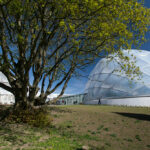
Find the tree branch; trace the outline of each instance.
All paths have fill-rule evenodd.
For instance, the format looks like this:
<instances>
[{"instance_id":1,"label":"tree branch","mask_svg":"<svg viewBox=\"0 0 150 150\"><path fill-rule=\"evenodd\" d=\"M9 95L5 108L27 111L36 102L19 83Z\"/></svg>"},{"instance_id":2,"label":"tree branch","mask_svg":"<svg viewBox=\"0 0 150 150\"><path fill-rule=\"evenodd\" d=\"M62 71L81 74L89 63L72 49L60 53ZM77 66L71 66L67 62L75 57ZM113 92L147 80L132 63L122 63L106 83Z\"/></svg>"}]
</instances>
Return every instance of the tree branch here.
<instances>
[{"instance_id":1,"label":"tree branch","mask_svg":"<svg viewBox=\"0 0 150 150\"><path fill-rule=\"evenodd\" d=\"M62 89L60 94L55 98L53 100L54 103L63 95L69 81L73 73L74 69L73 69L68 77L65 82Z\"/></svg>"},{"instance_id":2,"label":"tree branch","mask_svg":"<svg viewBox=\"0 0 150 150\"><path fill-rule=\"evenodd\" d=\"M8 86L3 83L0 82L0 87L6 90L7 91L11 92L13 95L13 92L12 88Z\"/></svg>"}]
</instances>

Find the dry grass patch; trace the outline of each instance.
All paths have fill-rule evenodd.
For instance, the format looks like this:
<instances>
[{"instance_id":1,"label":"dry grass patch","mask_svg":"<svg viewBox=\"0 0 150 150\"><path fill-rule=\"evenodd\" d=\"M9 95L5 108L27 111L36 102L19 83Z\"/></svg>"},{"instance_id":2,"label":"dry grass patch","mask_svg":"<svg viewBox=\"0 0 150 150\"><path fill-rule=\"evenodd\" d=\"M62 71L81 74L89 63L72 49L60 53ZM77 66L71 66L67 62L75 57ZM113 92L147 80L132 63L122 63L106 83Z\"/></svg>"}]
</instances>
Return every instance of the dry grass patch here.
<instances>
[{"instance_id":1,"label":"dry grass patch","mask_svg":"<svg viewBox=\"0 0 150 150\"><path fill-rule=\"evenodd\" d=\"M54 125L59 129L62 134L67 136L70 138L78 140L82 145L89 145L93 149L106 149L110 150L115 149L120 150L124 149L133 150L133 149L140 150L145 150L149 149L150 130L150 108L134 107L128 107L106 106L91 106L78 105L74 106L57 106L56 108L67 110L67 112L54 112L57 116L61 115L61 117L56 117L54 120Z\"/></svg>"}]
</instances>

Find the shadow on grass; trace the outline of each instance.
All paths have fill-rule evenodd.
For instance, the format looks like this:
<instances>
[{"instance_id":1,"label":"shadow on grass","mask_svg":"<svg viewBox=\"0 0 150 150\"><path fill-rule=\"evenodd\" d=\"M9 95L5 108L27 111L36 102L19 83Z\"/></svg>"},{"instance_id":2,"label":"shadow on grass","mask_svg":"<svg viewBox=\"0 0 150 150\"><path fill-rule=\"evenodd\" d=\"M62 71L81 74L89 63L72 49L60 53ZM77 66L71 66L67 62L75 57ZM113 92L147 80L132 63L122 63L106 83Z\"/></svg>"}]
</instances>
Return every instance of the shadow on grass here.
<instances>
[{"instance_id":1,"label":"shadow on grass","mask_svg":"<svg viewBox=\"0 0 150 150\"><path fill-rule=\"evenodd\" d=\"M150 121L150 115L144 114L131 113L119 112L113 112L113 113L127 117L132 118L134 118L139 120Z\"/></svg>"},{"instance_id":2,"label":"shadow on grass","mask_svg":"<svg viewBox=\"0 0 150 150\"><path fill-rule=\"evenodd\" d=\"M5 105L0 105L0 122L5 119L8 115L10 111L10 110L12 107L13 106Z\"/></svg>"}]
</instances>

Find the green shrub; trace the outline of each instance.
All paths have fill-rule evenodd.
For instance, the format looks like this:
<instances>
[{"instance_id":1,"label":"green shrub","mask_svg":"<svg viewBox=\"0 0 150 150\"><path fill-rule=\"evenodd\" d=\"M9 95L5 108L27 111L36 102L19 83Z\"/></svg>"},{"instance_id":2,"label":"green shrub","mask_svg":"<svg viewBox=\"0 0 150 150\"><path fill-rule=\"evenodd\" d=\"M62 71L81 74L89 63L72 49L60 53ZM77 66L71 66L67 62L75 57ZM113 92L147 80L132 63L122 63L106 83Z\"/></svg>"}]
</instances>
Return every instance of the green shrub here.
<instances>
[{"instance_id":1,"label":"green shrub","mask_svg":"<svg viewBox=\"0 0 150 150\"><path fill-rule=\"evenodd\" d=\"M52 118L50 114L50 113L47 112L45 108L40 108L36 109L27 109L23 110L21 109L13 110L9 115L8 114L7 121L19 123L26 123L33 126L38 127L42 127L40 128L46 127L51 125L53 119Z\"/></svg>"}]
</instances>

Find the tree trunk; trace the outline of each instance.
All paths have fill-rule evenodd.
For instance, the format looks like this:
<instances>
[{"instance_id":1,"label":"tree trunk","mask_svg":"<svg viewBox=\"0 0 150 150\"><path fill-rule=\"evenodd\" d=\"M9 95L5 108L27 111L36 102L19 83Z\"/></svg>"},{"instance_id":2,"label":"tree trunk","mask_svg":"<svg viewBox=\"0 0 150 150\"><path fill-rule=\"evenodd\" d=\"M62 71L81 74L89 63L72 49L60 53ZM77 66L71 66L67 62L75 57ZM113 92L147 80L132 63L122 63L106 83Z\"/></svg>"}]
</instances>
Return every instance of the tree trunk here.
<instances>
[{"instance_id":1,"label":"tree trunk","mask_svg":"<svg viewBox=\"0 0 150 150\"><path fill-rule=\"evenodd\" d=\"M41 96L37 97L32 95L28 96L27 97L27 92L26 94L22 94L25 92L22 92L22 91L18 89L18 90L15 91L15 100L14 109L34 109L34 106L37 106L44 105L46 101L46 97L45 96L39 97Z\"/></svg>"},{"instance_id":2,"label":"tree trunk","mask_svg":"<svg viewBox=\"0 0 150 150\"><path fill-rule=\"evenodd\" d=\"M46 102L46 97L40 97L40 96L36 98L34 102L34 105L37 106L44 105Z\"/></svg>"},{"instance_id":3,"label":"tree trunk","mask_svg":"<svg viewBox=\"0 0 150 150\"><path fill-rule=\"evenodd\" d=\"M14 109L25 109L23 110L28 109L32 109L33 107L33 103L28 100L30 99L27 98L15 96L15 100Z\"/></svg>"},{"instance_id":4,"label":"tree trunk","mask_svg":"<svg viewBox=\"0 0 150 150\"><path fill-rule=\"evenodd\" d=\"M31 101L30 100L27 96L27 91L24 89L16 89L15 92L14 97L15 95L15 100L14 109L24 109L33 108L33 102Z\"/></svg>"}]
</instances>

